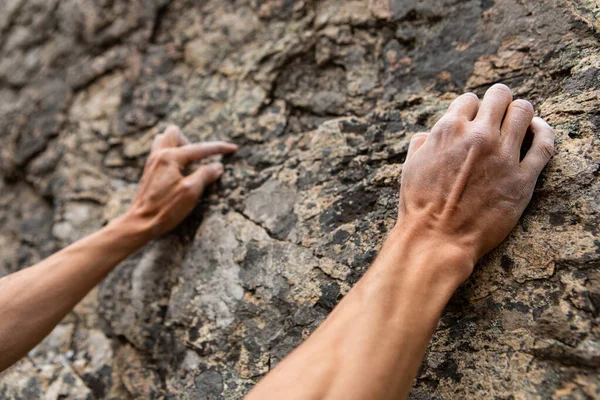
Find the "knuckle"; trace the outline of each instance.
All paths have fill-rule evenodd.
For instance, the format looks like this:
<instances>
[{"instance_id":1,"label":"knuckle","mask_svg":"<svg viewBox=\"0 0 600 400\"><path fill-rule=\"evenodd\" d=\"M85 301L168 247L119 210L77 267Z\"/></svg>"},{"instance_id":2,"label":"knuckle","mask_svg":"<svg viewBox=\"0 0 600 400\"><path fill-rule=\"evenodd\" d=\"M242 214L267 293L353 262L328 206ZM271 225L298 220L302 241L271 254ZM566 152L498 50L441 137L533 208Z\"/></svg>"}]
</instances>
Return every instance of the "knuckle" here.
<instances>
[{"instance_id":1,"label":"knuckle","mask_svg":"<svg viewBox=\"0 0 600 400\"><path fill-rule=\"evenodd\" d=\"M444 116L438 122L435 127L438 132L443 133L453 133L461 129L464 125L464 121L460 118L453 116Z\"/></svg>"},{"instance_id":2,"label":"knuckle","mask_svg":"<svg viewBox=\"0 0 600 400\"><path fill-rule=\"evenodd\" d=\"M424 132L414 133L410 140L412 142L416 142L420 140L425 140L427 137L428 135L429 134Z\"/></svg>"},{"instance_id":3,"label":"knuckle","mask_svg":"<svg viewBox=\"0 0 600 400\"><path fill-rule=\"evenodd\" d=\"M488 133L480 131L475 131L471 135L470 134L468 139L471 145L475 147L486 148L490 146L491 141L489 137L490 136Z\"/></svg>"},{"instance_id":4,"label":"knuckle","mask_svg":"<svg viewBox=\"0 0 600 400\"><path fill-rule=\"evenodd\" d=\"M488 89L488 92L495 93L497 93L503 96L511 96L512 98L512 93L510 88L507 85L499 83L494 85Z\"/></svg>"},{"instance_id":5,"label":"knuckle","mask_svg":"<svg viewBox=\"0 0 600 400\"><path fill-rule=\"evenodd\" d=\"M518 191L519 197L523 198L529 196L532 189L531 179L528 177L522 175L517 178L516 184L515 182L515 187Z\"/></svg>"},{"instance_id":6,"label":"knuckle","mask_svg":"<svg viewBox=\"0 0 600 400\"><path fill-rule=\"evenodd\" d=\"M531 102L528 101L523 99L520 99L513 101L512 106L513 107L518 109L529 114L533 114L534 112L534 108Z\"/></svg>"},{"instance_id":7,"label":"knuckle","mask_svg":"<svg viewBox=\"0 0 600 400\"><path fill-rule=\"evenodd\" d=\"M555 139L555 131L553 127L548 124L545 120L537 116L533 118L532 123L535 125L534 130L545 136L547 140L553 143Z\"/></svg>"},{"instance_id":8,"label":"knuckle","mask_svg":"<svg viewBox=\"0 0 600 400\"><path fill-rule=\"evenodd\" d=\"M184 181L184 182L181 187L181 191L186 198L196 198L197 194L196 189L192 183L188 181Z\"/></svg>"},{"instance_id":9,"label":"knuckle","mask_svg":"<svg viewBox=\"0 0 600 400\"><path fill-rule=\"evenodd\" d=\"M469 138L473 144L478 146L487 147L492 146L497 141L500 136L500 129L484 124L475 124L469 136Z\"/></svg>"},{"instance_id":10,"label":"knuckle","mask_svg":"<svg viewBox=\"0 0 600 400\"><path fill-rule=\"evenodd\" d=\"M180 132L180 128L176 125L172 124L169 124L166 128L164 132L166 134L170 133L173 134L177 134Z\"/></svg>"},{"instance_id":11,"label":"knuckle","mask_svg":"<svg viewBox=\"0 0 600 400\"><path fill-rule=\"evenodd\" d=\"M514 186L515 190L515 194L517 195L519 199L524 200L528 202L531 198L535 184L536 180L531 178L530 174L520 174L516 181Z\"/></svg>"},{"instance_id":12,"label":"knuckle","mask_svg":"<svg viewBox=\"0 0 600 400\"><path fill-rule=\"evenodd\" d=\"M475 100L479 101L479 99L478 95L473 92L467 92L460 96L465 98L470 97L474 99Z\"/></svg>"},{"instance_id":13,"label":"knuckle","mask_svg":"<svg viewBox=\"0 0 600 400\"><path fill-rule=\"evenodd\" d=\"M148 159L148 163L151 164L165 164L169 162L171 153L168 149L159 149L152 153Z\"/></svg>"},{"instance_id":14,"label":"knuckle","mask_svg":"<svg viewBox=\"0 0 600 400\"><path fill-rule=\"evenodd\" d=\"M542 157L546 159L550 159L553 156L554 152L554 143L550 141L545 140L540 143L536 148L538 152Z\"/></svg>"},{"instance_id":15,"label":"knuckle","mask_svg":"<svg viewBox=\"0 0 600 400\"><path fill-rule=\"evenodd\" d=\"M531 183L531 179L528 174L522 173L518 173L511 178L510 183L505 189L505 193L509 200L519 205L523 200L528 200L531 194L533 187Z\"/></svg>"},{"instance_id":16,"label":"knuckle","mask_svg":"<svg viewBox=\"0 0 600 400\"><path fill-rule=\"evenodd\" d=\"M169 152L169 151L165 149L160 149L162 150L157 151L155 155L155 156L158 161L166 160L168 158Z\"/></svg>"},{"instance_id":17,"label":"knuckle","mask_svg":"<svg viewBox=\"0 0 600 400\"><path fill-rule=\"evenodd\" d=\"M500 165L505 166L511 165L515 160L515 155L513 150L509 148L505 148L501 147L498 151L498 157Z\"/></svg>"}]
</instances>

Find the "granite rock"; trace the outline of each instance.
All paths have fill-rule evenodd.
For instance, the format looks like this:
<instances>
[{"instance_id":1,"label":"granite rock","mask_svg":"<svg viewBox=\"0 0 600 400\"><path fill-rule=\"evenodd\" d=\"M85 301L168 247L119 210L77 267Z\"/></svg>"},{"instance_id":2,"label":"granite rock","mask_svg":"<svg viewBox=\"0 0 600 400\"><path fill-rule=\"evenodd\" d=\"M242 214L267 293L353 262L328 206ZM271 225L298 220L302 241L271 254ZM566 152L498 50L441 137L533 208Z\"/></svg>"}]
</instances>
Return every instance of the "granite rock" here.
<instances>
[{"instance_id":1,"label":"granite rock","mask_svg":"<svg viewBox=\"0 0 600 400\"><path fill-rule=\"evenodd\" d=\"M225 175L181 226L127 259L96 289L27 357L0 375L0 398L147 399L238 399L315 329L368 268L395 220L399 181L411 134L431 127L456 95L468 90L480 94L498 81L512 86L515 96L532 100L539 114L556 128L556 153L538 181L532 202L509 237L479 263L472 277L459 289L444 312L409 398L414 399L588 399L600 397L600 116L600 10L595 0L367 0L335 1L240 0L235 2L178 0L6 0L0 17L0 244L0 276L25 268L99 227L126 209L135 189L153 137L169 123L179 124L192 140L229 139L241 145L239 153L224 158Z\"/></svg>"}]
</instances>

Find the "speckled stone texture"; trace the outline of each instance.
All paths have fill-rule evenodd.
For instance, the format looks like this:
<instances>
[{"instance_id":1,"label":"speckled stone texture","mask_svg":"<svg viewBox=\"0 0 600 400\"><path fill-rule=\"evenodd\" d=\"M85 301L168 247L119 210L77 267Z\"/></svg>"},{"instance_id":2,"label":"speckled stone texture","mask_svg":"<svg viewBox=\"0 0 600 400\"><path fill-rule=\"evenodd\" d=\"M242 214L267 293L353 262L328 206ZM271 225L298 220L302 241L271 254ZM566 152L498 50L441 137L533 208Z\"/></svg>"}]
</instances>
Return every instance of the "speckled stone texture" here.
<instances>
[{"instance_id":1,"label":"speckled stone texture","mask_svg":"<svg viewBox=\"0 0 600 400\"><path fill-rule=\"evenodd\" d=\"M469 89L481 95L495 81L510 84L516 97L529 99L556 130L557 151L538 183L532 202L507 240L478 264L475 274L456 293L443 315L410 397L414 399L585 399L600 398L600 111L600 6L596 0L304 0L171 0L2 0L0 18L0 276L23 268L93 231L124 210L133 195L153 136L170 122L180 125L192 140L227 139L242 145L238 154L224 159L225 174L183 226L126 260L64 320L28 357L0 375L0 399L239 399L320 323L369 266L395 219L399 178L411 134L432 126L455 96Z\"/></svg>"}]
</instances>

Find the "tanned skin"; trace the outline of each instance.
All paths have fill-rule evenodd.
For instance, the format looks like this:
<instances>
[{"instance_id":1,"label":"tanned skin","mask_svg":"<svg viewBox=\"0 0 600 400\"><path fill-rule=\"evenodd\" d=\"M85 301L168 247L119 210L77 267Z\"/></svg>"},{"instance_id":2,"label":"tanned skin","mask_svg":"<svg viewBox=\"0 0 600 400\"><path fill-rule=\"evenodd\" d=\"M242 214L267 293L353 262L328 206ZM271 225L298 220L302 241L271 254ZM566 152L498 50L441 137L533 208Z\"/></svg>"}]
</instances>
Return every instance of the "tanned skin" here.
<instances>
[{"instance_id":1,"label":"tanned skin","mask_svg":"<svg viewBox=\"0 0 600 400\"><path fill-rule=\"evenodd\" d=\"M535 117L532 105L524 100L513 101L510 89L503 85L495 85L487 91L482 103L473 93L459 96L430 132L413 135L403 169L397 221L376 260L365 275L307 340L274 368L248 395L249 400L292 399L362 399L377 400L406 398L443 309L457 287L469 277L477 260L500 243L516 224L531 198L537 178L553 153L554 136L549 124ZM6 368L28 352L119 262L153 238L172 229L191 211L205 186L215 181L223 171L219 165L202 167L186 178L180 172L186 163L214 154L232 152L237 147L224 143L187 144L178 128L171 128L160 136L146 166L138 192L129 211L98 232L72 245L34 266L0 279L0 370ZM521 162L520 156L521 145L528 129L534 134L533 143Z\"/></svg>"},{"instance_id":2,"label":"tanned skin","mask_svg":"<svg viewBox=\"0 0 600 400\"><path fill-rule=\"evenodd\" d=\"M503 85L494 85L486 93L481 103L475 94L465 94L457 98L430 132L413 135L403 169L397 220L378 257L365 275L345 297L324 322L307 340L274 368L249 394L247 400L310 400L314 399L367 400L402 399L407 397L427 347L444 307L458 286L468 278L478 260L502 241L516 224L532 196L537 178L553 153L554 132L544 120L534 117L533 105L523 100L513 101L510 89ZM520 162L521 146L528 128L534 134L533 144Z\"/></svg>"},{"instance_id":3,"label":"tanned skin","mask_svg":"<svg viewBox=\"0 0 600 400\"><path fill-rule=\"evenodd\" d=\"M187 164L213 155L230 153L237 150L237 145L223 142L208 142L191 144L177 127L172 126L155 138L152 151L147 161L137 193L128 211L97 232L74 243L44 260L30 267L0 278L0 372L24 356L46 336L75 306L83 297L123 260L153 239L173 229L191 212L206 187L216 181L223 172L223 167L219 162L201 166L188 176L183 176L182 171Z\"/></svg>"}]
</instances>

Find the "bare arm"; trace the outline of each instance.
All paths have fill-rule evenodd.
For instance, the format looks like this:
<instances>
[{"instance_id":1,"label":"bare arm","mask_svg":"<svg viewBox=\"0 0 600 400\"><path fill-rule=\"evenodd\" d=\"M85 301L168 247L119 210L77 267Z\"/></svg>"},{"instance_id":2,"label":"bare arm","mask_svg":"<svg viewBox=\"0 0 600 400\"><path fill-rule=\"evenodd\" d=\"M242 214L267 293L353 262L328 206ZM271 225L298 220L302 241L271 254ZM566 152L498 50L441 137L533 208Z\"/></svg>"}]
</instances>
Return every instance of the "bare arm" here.
<instances>
[{"instance_id":1,"label":"bare arm","mask_svg":"<svg viewBox=\"0 0 600 400\"><path fill-rule=\"evenodd\" d=\"M151 240L172 229L183 220L193 208L206 186L217 180L222 173L222 166L217 163L202 166L185 178L181 171L186 164L216 154L233 152L238 148L234 145L222 142L213 142L190 144L177 127L171 127L156 138L135 198L128 212L112 221L101 230L71 245L33 266L7 276L0 278L0 372L22 357L45 337L80 300L112 270L117 264Z\"/></svg>"},{"instance_id":2,"label":"bare arm","mask_svg":"<svg viewBox=\"0 0 600 400\"><path fill-rule=\"evenodd\" d=\"M399 399L407 396L442 311L454 291L471 273L477 260L500 243L516 224L532 195L537 178L552 154L554 138L552 130L541 118L533 118L534 110L530 103L521 100L513 101L510 91L505 85L495 85L486 94L481 104L475 95L468 94L458 97L429 134L417 134L412 139L403 171L397 222L373 265L365 275L306 342L286 358L249 394L248 399ZM518 156L528 127L534 135L533 143L522 162Z\"/></svg>"}]
</instances>

